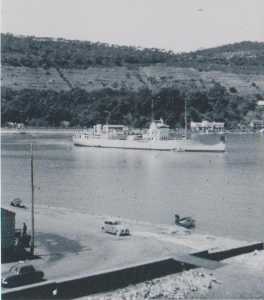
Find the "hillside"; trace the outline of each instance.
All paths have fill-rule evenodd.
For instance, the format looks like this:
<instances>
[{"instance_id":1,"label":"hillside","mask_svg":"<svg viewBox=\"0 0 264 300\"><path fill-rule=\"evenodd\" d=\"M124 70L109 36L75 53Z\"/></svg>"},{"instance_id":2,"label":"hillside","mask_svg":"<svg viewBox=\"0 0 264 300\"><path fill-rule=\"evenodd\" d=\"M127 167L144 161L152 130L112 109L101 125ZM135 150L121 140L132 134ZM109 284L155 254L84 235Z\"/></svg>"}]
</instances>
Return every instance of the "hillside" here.
<instances>
[{"instance_id":1,"label":"hillside","mask_svg":"<svg viewBox=\"0 0 264 300\"><path fill-rule=\"evenodd\" d=\"M129 67L125 66L121 67L116 66L112 67L92 67L85 69L68 69L48 68L40 68L18 67L2 65L2 77L4 87L16 90L28 89L66 91L72 88L79 88L89 92L101 90L107 88L114 90L119 90L123 89L136 92L146 87L154 91L166 88L176 87L181 89L185 86L192 86L192 88L200 91L206 90L212 86L215 81L229 89L234 87L237 93L243 96L255 97L258 94L263 94L264 90L264 75L227 73L219 71L201 71L191 68L182 68L169 66L162 64L158 64L143 67L141 66Z\"/></svg>"},{"instance_id":2,"label":"hillside","mask_svg":"<svg viewBox=\"0 0 264 300\"><path fill-rule=\"evenodd\" d=\"M264 43L246 42L188 53L179 54L157 49L142 49L97 43L44 38L24 37L16 37L10 34L2 35L2 122L13 121L25 122L31 125L59 125L62 120L70 121L72 126L89 126L97 122L105 122L106 118L113 122L122 122L132 126L144 126L149 122L151 97L155 99L155 117L163 117L173 126L183 124L183 107L184 99L188 97L190 119L197 120L204 118L225 121L229 127L235 127L240 123L248 123L252 117L259 117L259 113L255 111L257 100L264 98Z\"/></svg>"},{"instance_id":3,"label":"hillside","mask_svg":"<svg viewBox=\"0 0 264 300\"><path fill-rule=\"evenodd\" d=\"M14 36L10 34L1 34L2 48L2 63L11 66L40 67L47 68L51 67L85 69L92 66L101 66L146 65L150 65L158 63L164 63L178 67L190 67L207 71L212 70L224 71L233 73L240 72L246 73L263 74L264 60L264 43L252 42L242 42L209 49L201 50L189 53L176 54L171 51L153 48L140 48L124 46L111 45L103 43L95 43L84 41L19 36Z\"/></svg>"}]
</instances>

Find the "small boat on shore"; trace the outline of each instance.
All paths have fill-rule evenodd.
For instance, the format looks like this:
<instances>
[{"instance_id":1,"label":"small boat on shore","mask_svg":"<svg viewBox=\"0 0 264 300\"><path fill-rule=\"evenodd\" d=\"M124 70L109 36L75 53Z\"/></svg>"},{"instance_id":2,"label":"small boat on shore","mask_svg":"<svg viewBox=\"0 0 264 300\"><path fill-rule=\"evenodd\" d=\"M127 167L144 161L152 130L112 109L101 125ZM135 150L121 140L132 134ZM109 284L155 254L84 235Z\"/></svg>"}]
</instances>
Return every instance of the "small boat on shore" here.
<instances>
[{"instance_id":1,"label":"small boat on shore","mask_svg":"<svg viewBox=\"0 0 264 300\"><path fill-rule=\"evenodd\" d=\"M21 208L25 208L27 207L23 204L21 199L20 198L17 198L13 199L10 203L10 205L16 207Z\"/></svg>"},{"instance_id":2,"label":"small boat on shore","mask_svg":"<svg viewBox=\"0 0 264 300\"><path fill-rule=\"evenodd\" d=\"M175 224L186 228L188 229L196 227L195 226L195 221L194 219L190 217L186 217L180 218L181 217L177 214L175 214Z\"/></svg>"}]
</instances>

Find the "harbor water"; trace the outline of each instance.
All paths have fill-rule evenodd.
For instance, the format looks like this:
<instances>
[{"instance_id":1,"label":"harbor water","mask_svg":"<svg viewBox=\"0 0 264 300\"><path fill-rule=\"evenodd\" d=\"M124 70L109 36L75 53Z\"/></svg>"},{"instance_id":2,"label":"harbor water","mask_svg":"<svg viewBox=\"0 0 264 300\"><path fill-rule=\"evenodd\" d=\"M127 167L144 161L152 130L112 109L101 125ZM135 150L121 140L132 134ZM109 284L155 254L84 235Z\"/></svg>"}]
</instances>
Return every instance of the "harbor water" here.
<instances>
[{"instance_id":1,"label":"harbor water","mask_svg":"<svg viewBox=\"0 0 264 300\"><path fill-rule=\"evenodd\" d=\"M30 143L34 143L34 172L36 205L54 206L77 209L93 214L119 216L127 218L156 223L173 224L175 213L184 216L192 216L196 221L197 226L195 230L202 233L245 239L251 241L264 239L264 137L259 135L229 135L227 139L227 153L194 153L126 150L77 147L73 147L70 135L50 135L37 133L33 135L25 134L10 134L2 135L2 168L1 191L2 203L8 206L12 199L19 197L29 207L31 198L30 175Z\"/></svg>"}]
</instances>

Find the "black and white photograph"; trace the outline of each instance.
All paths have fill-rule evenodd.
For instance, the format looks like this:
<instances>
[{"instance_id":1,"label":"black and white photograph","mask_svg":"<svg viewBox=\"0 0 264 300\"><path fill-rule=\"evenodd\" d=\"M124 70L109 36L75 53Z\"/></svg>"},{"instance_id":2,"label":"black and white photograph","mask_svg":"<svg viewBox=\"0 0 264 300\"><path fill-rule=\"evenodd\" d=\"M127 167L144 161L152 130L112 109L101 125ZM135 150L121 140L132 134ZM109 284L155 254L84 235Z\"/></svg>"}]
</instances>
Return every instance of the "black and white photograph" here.
<instances>
[{"instance_id":1,"label":"black and white photograph","mask_svg":"<svg viewBox=\"0 0 264 300\"><path fill-rule=\"evenodd\" d=\"M249 299L264 299L264 0L1 0L1 298L20 300L79 299L94 300Z\"/></svg>"}]
</instances>

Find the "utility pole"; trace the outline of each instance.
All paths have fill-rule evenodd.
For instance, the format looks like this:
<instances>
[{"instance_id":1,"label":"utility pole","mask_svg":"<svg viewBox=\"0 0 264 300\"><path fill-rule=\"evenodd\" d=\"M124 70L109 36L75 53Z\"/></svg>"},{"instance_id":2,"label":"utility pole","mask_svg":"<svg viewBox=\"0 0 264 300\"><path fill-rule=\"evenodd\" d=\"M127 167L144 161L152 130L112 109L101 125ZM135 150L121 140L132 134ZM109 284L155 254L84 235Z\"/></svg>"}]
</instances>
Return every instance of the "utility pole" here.
<instances>
[{"instance_id":1,"label":"utility pole","mask_svg":"<svg viewBox=\"0 0 264 300\"><path fill-rule=\"evenodd\" d=\"M187 139L187 134L188 130L187 123L187 98L185 95L185 110L184 108L185 112L185 142Z\"/></svg>"},{"instance_id":2,"label":"utility pole","mask_svg":"<svg viewBox=\"0 0 264 300\"><path fill-rule=\"evenodd\" d=\"M34 171L33 158L34 160L33 153L33 145L31 142L30 146L31 162L31 235L32 233L31 241L31 245L30 249L31 255L34 255L34 240L35 236L34 223Z\"/></svg>"}]
</instances>

